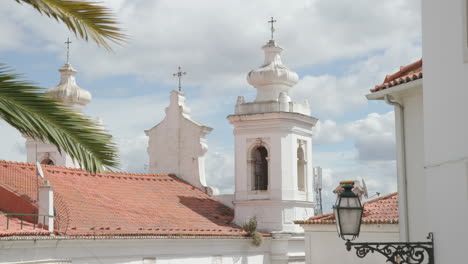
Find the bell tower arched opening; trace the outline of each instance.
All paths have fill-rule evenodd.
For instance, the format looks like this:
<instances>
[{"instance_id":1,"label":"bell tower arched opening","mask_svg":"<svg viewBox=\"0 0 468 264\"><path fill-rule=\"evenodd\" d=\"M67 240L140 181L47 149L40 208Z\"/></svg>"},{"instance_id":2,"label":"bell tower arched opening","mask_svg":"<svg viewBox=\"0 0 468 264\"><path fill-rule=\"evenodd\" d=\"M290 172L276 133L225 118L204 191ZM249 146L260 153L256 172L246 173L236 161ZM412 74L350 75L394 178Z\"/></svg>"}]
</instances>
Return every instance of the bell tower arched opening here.
<instances>
[{"instance_id":1,"label":"bell tower arched opening","mask_svg":"<svg viewBox=\"0 0 468 264\"><path fill-rule=\"evenodd\" d=\"M254 148L252 152L253 165L252 190L268 190L268 153L267 149L263 146L259 146Z\"/></svg>"},{"instance_id":2,"label":"bell tower arched opening","mask_svg":"<svg viewBox=\"0 0 468 264\"><path fill-rule=\"evenodd\" d=\"M299 146L297 150L297 186L299 191L305 191L305 186L306 164L304 151L302 147L303 146Z\"/></svg>"},{"instance_id":3,"label":"bell tower arched opening","mask_svg":"<svg viewBox=\"0 0 468 264\"><path fill-rule=\"evenodd\" d=\"M50 165L55 165L54 161L48 158L46 158L40 162L41 164Z\"/></svg>"}]
</instances>

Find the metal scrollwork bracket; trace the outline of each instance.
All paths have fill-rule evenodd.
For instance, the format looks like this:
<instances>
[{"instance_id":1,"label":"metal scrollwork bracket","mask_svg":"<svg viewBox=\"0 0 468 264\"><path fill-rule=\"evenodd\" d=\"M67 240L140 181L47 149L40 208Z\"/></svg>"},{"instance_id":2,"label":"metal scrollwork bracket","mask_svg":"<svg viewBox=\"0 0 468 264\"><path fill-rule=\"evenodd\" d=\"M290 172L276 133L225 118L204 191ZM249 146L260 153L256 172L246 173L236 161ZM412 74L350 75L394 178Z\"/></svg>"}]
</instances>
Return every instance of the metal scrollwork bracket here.
<instances>
[{"instance_id":1,"label":"metal scrollwork bracket","mask_svg":"<svg viewBox=\"0 0 468 264\"><path fill-rule=\"evenodd\" d=\"M432 232L427 235L428 242L386 242L354 243L348 240L346 243L346 249L350 252L353 246L356 250L356 255L360 258L364 258L369 253L377 252L383 255L387 258L387 262L395 264L434 264L433 232Z\"/></svg>"}]
</instances>

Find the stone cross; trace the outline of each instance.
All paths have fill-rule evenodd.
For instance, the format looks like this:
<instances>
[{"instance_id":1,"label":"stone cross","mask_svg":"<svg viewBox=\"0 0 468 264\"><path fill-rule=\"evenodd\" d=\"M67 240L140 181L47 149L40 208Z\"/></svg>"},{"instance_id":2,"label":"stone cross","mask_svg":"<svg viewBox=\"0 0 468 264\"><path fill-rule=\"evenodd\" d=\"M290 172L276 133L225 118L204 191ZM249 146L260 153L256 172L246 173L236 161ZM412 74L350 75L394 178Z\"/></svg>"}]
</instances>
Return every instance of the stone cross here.
<instances>
[{"instance_id":1,"label":"stone cross","mask_svg":"<svg viewBox=\"0 0 468 264\"><path fill-rule=\"evenodd\" d=\"M178 68L178 72L173 74L173 76L177 76L178 78L179 84L178 89L180 93L181 90L181 79L183 75L186 75L186 72L182 72L181 69L180 65Z\"/></svg>"},{"instance_id":2,"label":"stone cross","mask_svg":"<svg viewBox=\"0 0 468 264\"><path fill-rule=\"evenodd\" d=\"M275 22L277 22L272 16L270 21L267 22L270 23L271 23L271 40L275 39L274 38L273 34L275 30L274 25Z\"/></svg>"},{"instance_id":3,"label":"stone cross","mask_svg":"<svg viewBox=\"0 0 468 264\"><path fill-rule=\"evenodd\" d=\"M68 65L69 61L69 44L73 43L69 40L69 38L66 39L68 40L64 43L67 45L67 57L66 62Z\"/></svg>"}]
</instances>

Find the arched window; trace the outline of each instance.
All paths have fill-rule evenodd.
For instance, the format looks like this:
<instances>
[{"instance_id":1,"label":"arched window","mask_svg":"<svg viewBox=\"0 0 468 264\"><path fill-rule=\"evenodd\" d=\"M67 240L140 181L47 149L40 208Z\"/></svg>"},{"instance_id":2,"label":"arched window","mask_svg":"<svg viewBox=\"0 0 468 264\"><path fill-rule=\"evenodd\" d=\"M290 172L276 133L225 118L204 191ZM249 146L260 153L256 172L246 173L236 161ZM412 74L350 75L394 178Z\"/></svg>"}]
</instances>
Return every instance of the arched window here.
<instances>
[{"instance_id":1,"label":"arched window","mask_svg":"<svg viewBox=\"0 0 468 264\"><path fill-rule=\"evenodd\" d=\"M268 162L267 160L268 156L268 152L266 148L262 146L259 146L253 150L253 190L267 190L268 188Z\"/></svg>"},{"instance_id":2,"label":"arched window","mask_svg":"<svg viewBox=\"0 0 468 264\"><path fill-rule=\"evenodd\" d=\"M54 163L51 159L47 158L43 160L42 159L41 164L50 165L54 165Z\"/></svg>"},{"instance_id":3,"label":"arched window","mask_svg":"<svg viewBox=\"0 0 468 264\"><path fill-rule=\"evenodd\" d=\"M305 169L306 163L305 158L304 151L300 145L299 148L297 150L297 178L298 190L301 191L305 191L305 173L306 167Z\"/></svg>"}]
</instances>

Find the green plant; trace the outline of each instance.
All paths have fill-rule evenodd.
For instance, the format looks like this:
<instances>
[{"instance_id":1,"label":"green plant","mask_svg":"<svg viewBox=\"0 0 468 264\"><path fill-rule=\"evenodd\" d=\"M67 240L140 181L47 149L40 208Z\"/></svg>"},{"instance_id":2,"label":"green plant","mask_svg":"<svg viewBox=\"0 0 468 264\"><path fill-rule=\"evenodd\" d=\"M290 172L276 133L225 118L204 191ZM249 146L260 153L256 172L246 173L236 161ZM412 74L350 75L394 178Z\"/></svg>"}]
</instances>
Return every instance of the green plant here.
<instances>
[{"instance_id":1,"label":"green plant","mask_svg":"<svg viewBox=\"0 0 468 264\"><path fill-rule=\"evenodd\" d=\"M257 227L257 221L255 216L251 218L241 226L246 233L247 231L247 237L251 237L252 239L252 245L256 247L260 246L263 240L263 239L262 235L258 232L256 231Z\"/></svg>"}]
</instances>

